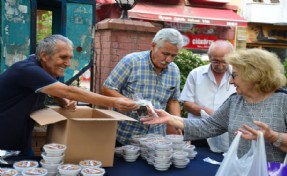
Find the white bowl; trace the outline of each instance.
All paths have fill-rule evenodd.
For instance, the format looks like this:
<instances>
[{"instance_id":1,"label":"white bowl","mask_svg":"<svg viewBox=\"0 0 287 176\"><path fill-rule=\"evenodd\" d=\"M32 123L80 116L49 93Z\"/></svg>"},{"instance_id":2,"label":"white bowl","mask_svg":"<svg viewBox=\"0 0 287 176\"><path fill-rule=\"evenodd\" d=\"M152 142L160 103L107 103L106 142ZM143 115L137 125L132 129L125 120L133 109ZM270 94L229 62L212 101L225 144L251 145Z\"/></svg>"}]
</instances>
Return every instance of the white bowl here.
<instances>
[{"instance_id":1,"label":"white bowl","mask_svg":"<svg viewBox=\"0 0 287 176\"><path fill-rule=\"evenodd\" d=\"M27 160L22 160L24 161L19 161L13 164L13 168L15 168L20 174L24 169L29 168L35 168L39 166L39 163L37 161Z\"/></svg>"},{"instance_id":2,"label":"white bowl","mask_svg":"<svg viewBox=\"0 0 287 176\"><path fill-rule=\"evenodd\" d=\"M175 159L184 159L188 157L188 152L182 151L177 151L175 152L174 152L172 156L174 160Z\"/></svg>"},{"instance_id":3,"label":"white bowl","mask_svg":"<svg viewBox=\"0 0 287 176\"><path fill-rule=\"evenodd\" d=\"M57 164L61 163L64 157L63 153L61 156L46 156L48 155L44 152L43 151L41 155L42 157L45 161L45 163L50 164Z\"/></svg>"},{"instance_id":4,"label":"white bowl","mask_svg":"<svg viewBox=\"0 0 287 176\"><path fill-rule=\"evenodd\" d=\"M122 147L123 149L123 154L126 154L124 155L129 154L138 154L139 150L140 152L140 147L138 146L130 145L126 145Z\"/></svg>"},{"instance_id":5,"label":"white bowl","mask_svg":"<svg viewBox=\"0 0 287 176\"><path fill-rule=\"evenodd\" d=\"M0 168L0 175L3 176L1 175L6 176L15 176L19 173L18 172L16 169L6 168Z\"/></svg>"},{"instance_id":6,"label":"white bowl","mask_svg":"<svg viewBox=\"0 0 287 176\"><path fill-rule=\"evenodd\" d=\"M66 149L66 145L62 144L52 143L48 144L47 144L43 146L43 148L44 150L48 157L49 156L60 156L64 154L62 153L64 153Z\"/></svg>"},{"instance_id":7,"label":"white bowl","mask_svg":"<svg viewBox=\"0 0 287 176\"><path fill-rule=\"evenodd\" d=\"M82 160L84 161L80 161L79 165L83 168L85 168L90 167L88 168L95 167L100 168L102 166L102 162L101 161L93 160Z\"/></svg>"},{"instance_id":8,"label":"white bowl","mask_svg":"<svg viewBox=\"0 0 287 176\"><path fill-rule=\"evenodd\" d=\"M56 164L46 163L45 160L42 159L40 162L41 166L46 169L47 169L49 173L52 172L58 172L58 166L62 164L63 164L63 160L61 163Z\"/></svg>"},{"instance_id":9,"label":"white bowl","mask_svg":"<svg viewBox=\"0 0 287 176\"><path fill-rule=\"evenodd\" d=\"M82 168L78 165L74 164L61 164L63 165L59 165L58 168L60 174L63 175L76 175L80 173L81 169Z\"/></svg>"},{"instance_id":10,"label":"white bowl","mask_svg":"<svg viewBox=\"0 0 287 176\"><path fill-rule=\"evenodd\" d=\"M21 172L23 176L43 176L47 175L48 171L46 169L42 168L27 168L25 169Z\"/></svg>"},{"instance_id":11,"label":"white bowl","mask_svg":"<svg viewBox=\"0 0 287 176\"><path fill-rule=\"evenodd\" d=\"M85 168L81 170L81 174L84 176L103 176L105 174L105 170L102 168L86 167L88 168Z\"/></svg>"}]
</instances>

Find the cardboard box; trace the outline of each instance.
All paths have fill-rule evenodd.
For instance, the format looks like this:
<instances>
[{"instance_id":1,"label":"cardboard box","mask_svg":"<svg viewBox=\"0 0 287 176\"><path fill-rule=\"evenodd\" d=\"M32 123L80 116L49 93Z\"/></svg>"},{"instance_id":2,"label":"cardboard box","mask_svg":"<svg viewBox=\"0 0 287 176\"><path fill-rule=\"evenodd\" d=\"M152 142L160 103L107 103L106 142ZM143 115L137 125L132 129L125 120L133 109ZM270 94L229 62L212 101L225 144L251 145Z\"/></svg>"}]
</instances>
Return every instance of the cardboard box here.
<instances>
[{"instance_id":1,"label":"cardboard box","mask_svg":"<svg viewBox=\"0 0 287 176\"><path fill-rule=\"evenodd\" d=\"M67 145L67 149L65 153L64 162L67 163L73 163L78 164L82 160L92 159L101 161L104 167L109 167L113 166L114 153L116 137L117 122L123 120L136 121L136 120L117 112L109 110L97 109L84 106L79 106L75 112L58 107L52 107L41 110L31 114L31 118L41 125L48 125L47 136L47 143L59 143Z\"/></svg>"}]
</instances>

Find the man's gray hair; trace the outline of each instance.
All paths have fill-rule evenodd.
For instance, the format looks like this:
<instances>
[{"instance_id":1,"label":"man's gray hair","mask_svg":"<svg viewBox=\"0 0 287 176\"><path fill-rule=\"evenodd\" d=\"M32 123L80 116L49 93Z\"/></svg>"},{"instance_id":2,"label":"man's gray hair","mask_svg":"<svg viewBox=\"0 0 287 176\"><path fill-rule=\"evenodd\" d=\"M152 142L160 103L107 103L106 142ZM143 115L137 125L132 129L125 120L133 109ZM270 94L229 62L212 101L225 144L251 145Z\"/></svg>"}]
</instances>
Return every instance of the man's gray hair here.
<instances>
[{"instance_id":1,"label":"man's gray hair","mask_svg":"<svg viewBox=\"0 0 287 176\"><path fill-rule=\"evenodd\" d=\"M41 52L45 52L47 55L51 56L57 52L57 50L56 45L58 41L61 41L67 44L72 48L73 48L73 42L69 39L68 38L58 34L54 34L54 35L49 36L41 40L38 45L36 51L36 56L38 60L41 60L40 55Z\"/></svg>"},{"instance_id":2,"label":"man's gray hair","mask_svg":"<svg viewBox=\"0 0 287 176\"><path fill-rule=\"evenodd\" d=\"M234 51L234 47L233 46L229 41L225 40L219 40L212 42L208 50L208 55L210 55L211 51L216 47L225 48L229 48L229 53L232 53Z\"/></svg>"},{"instance_id":3,"label":"man's gray hair","mask_svg":"<svg viewBox=\"0 0 287 176\"><path fill-rule=\"evenodd\" d=\"M181 34L178 30L171 28L164 28L157 32L155 36L152 41L152 42L156 44L157 48L162 47L164 43L164 42L168 42L174 45L177 45L177 48L180 49L183 47L183 38Z\"/></svg>"}]
</instances>

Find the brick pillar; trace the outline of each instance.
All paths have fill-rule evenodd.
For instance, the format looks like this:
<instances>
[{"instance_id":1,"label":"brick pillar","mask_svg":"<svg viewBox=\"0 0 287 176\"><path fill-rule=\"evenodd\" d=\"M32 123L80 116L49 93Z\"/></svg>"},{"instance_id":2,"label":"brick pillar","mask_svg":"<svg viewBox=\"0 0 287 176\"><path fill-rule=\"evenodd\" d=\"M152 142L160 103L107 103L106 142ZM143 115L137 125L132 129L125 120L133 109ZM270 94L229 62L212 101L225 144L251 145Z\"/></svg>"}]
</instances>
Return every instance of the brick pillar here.
<instances>
[{"instance_id":1,"label":"brick pillar","mask_svg":"<svg viewBox=\"0 0 287 176\"><path fill-rule=\"evenodd\" d=\"M95 49L94 78L94 84L93 91L99 93L104 81L108 76L111 71L114 67L119 61L124 56L130 53L135 52L147 50L151 49L151 43L154 36L156 32L163 27L149 22L144 22L128 19L106 19L96 24L95 39Z\"/></svg>"}]
</instances>

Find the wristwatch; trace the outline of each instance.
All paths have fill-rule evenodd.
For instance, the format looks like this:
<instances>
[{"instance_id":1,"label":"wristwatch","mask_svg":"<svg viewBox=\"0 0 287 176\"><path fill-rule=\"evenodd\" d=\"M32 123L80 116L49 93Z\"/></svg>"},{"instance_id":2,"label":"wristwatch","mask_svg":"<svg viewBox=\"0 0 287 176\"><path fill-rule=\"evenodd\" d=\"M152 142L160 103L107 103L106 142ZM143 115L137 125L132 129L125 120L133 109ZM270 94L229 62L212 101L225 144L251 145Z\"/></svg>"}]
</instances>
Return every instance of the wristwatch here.
<instances>
[{"instance_id":1,"label":"wristwatch","mask_svg":"<svg viewBox=\"0 0 287 176\"><path fill-rule=\"evenodd\" d=\"M282 143L283 139L282 141L282 133L278 133L278 138L273 144L273 146L278 147L280 147Z\"/></svg>"}]
</instances>

